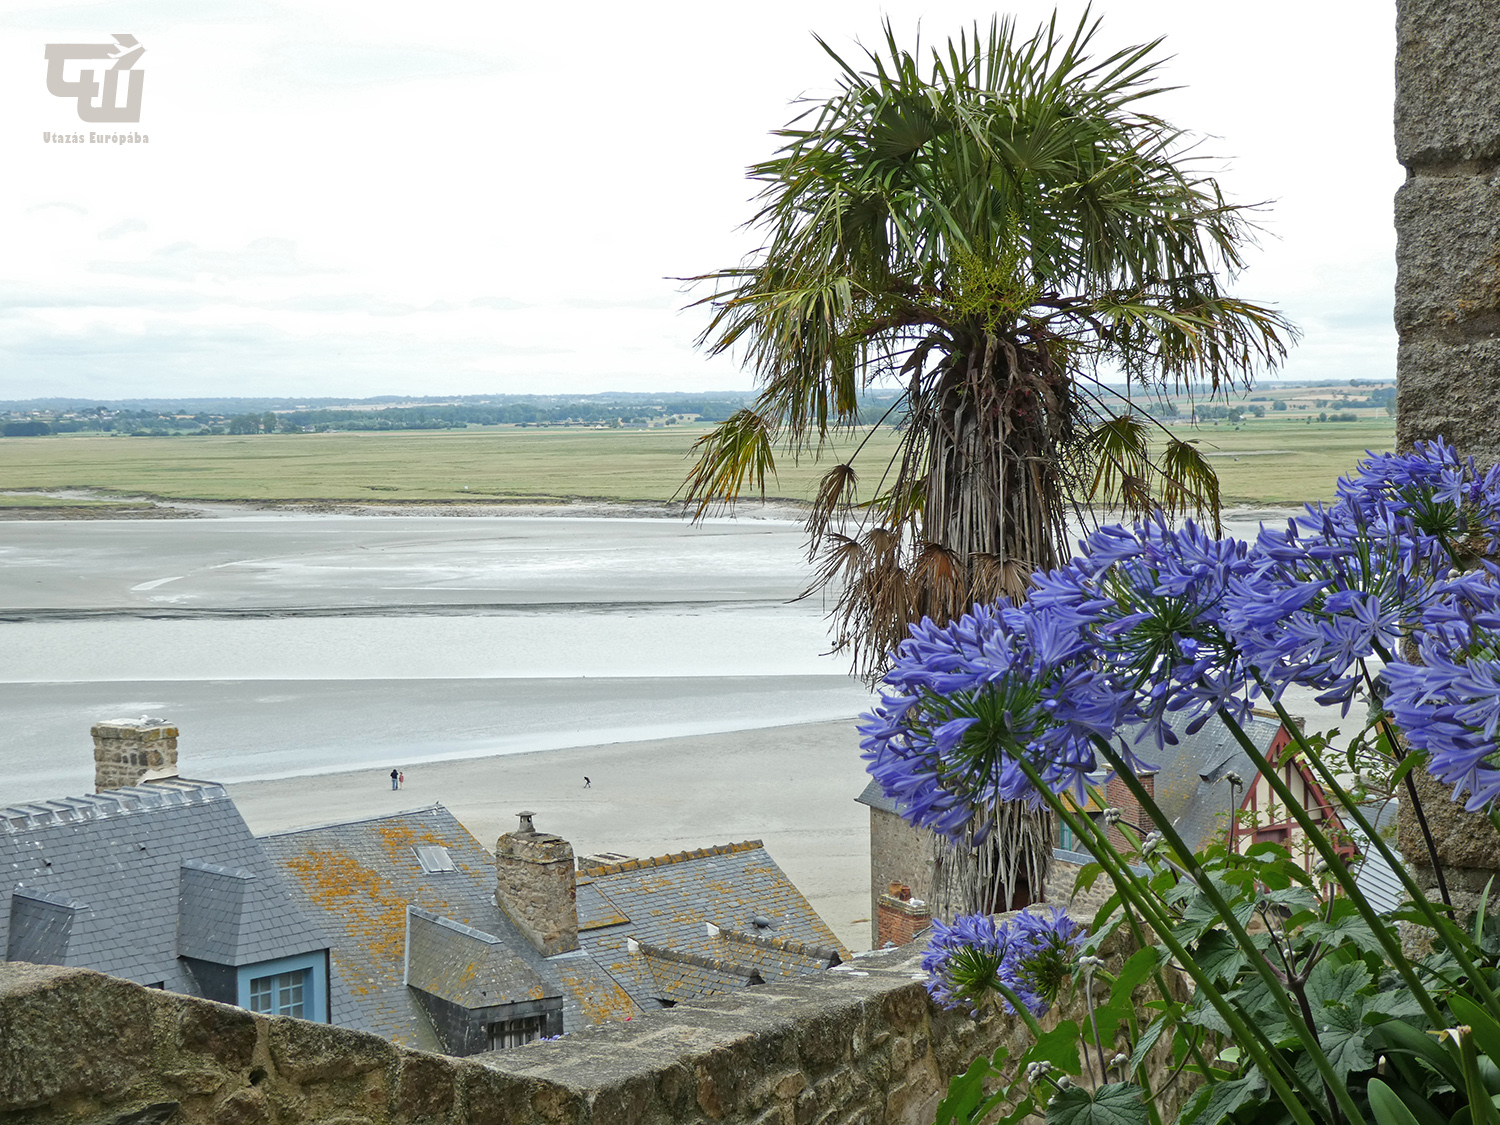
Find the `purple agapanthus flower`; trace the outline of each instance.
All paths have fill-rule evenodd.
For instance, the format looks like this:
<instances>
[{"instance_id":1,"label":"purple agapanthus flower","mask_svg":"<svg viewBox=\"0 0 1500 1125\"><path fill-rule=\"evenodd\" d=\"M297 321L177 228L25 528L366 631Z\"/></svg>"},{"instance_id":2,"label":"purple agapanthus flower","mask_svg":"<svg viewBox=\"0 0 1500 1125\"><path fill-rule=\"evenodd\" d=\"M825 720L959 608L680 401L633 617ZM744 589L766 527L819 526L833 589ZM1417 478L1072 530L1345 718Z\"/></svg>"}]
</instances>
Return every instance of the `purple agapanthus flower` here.
<instances>
[{"instance_id":1,"label":"purple agapanthus flower","mask_svg":"<svg viewBox=\"0 0 1500 1125\"><path fill-rule=\"evenodd\" d=\"M1367 509L1338 504L1328 510L1309 506L1307 515L1289 521L1286 530L1263 528L1251 555L1251 568L1233 581L1224 614L1226 627L1248 661L1266 680L1275 699L1292 683L1318 688L1320 704L1341 703L1346 715L1370 661L1388 659L1415 626L1432 591L1433 574L1411 539L1409 522L1377 506Z\"/></svg>"},{"instance_id":2,"label":"purple agapanthus flower","mask_svg":"<svg viewBox=\"0 0 1500 1125\"><path fill-rule=\"evenodd\" d=\"M1490 568L1441 583L1423 615L1423 631L1419 644L1420 664L1395 661L1383 673L1390 690L1384 704L1413 747L1429 752L1428 769L1439 781L1454 787L1454 800L1467 793L1466 809L1476 813L1500 801L1500 593L1499 572Z\"/></svg>"},{"instance_id":3,"label":"purple agapanthus flower","mask_svg":"<svg viewBox=\"0 0 1500 1125\"><path fill-rule=\"evenodd\" d=\"M862 718L859 728L868 771L911 823L957 838L976 822L982 832L998 802L1040 798L1019 762L1025 758L1055 792L1070 789L1082 797L1088 775L1097 769L1093 739L1110 737L1125 717L1121 698L1094 668L1089 640L1051 614L1002 602L992 607L978 607L943 628L924 619L898 649L879 704Z\"/></svg>"},{"instance_id":4,"label":"purple agapanthus flower","mask_svg":"<svg viewBox=\"0 0 1500 1125\"><path fill-rule=\"evenodd\" d=\"M1044 914L1025 911L1000 922L987 915L960 915L950 926L935 920L922 967L928 974L927 990L944 1007L976 1009L981 998L999 983L1009 988L1034 1016L1047 1012L1070 973L1087 933L1059 908ZM1008 998L1002 1002L1007 1011L1015 1012Z\"/></svg>"},{"instance_id":5,"label":"purple agapanthus flower","mask_svg":"<svg viewBox=\"0 0 1500 1125\"><path fill-rule=\"evenodd\" d=\"M1186 730L1194 733L1216 710L1247 713L1246 673L1223 627L1223 604L1232 580L1248 569L1245 545L1236 539L1215 539L1191 521L1178 530L1159 519L1128 529L1117 526L1101 527L1082 544L1083 554L1065 566L1036 577L1028 608L1056 615L1058 622L1088 639L1098 675L1129 701L1124 708L1139 731L1137 740L1154 740L1159 748L1178 740L1166 716L1178 713L1187 719Z\"/></svg>"},{"instance_id":6,"label":"purple agapanthus flower","mask_svg":"<svg viewBox=\"0 0 1500 1125\"><path fill-rule=\"evenodd\" d=\"M1387 517L1406 523L1414 551L1441 573L1452 566L1454 546L1473 535L1500 537L1500 465L1481 473L1472 457L1464 459L1441 437L1429 442L1416 442L1412 453L1369 453L1351 476L1339 479L1337 509L1345 509L1369 522L1378 522Z\"/></svg>"}]
</instances>

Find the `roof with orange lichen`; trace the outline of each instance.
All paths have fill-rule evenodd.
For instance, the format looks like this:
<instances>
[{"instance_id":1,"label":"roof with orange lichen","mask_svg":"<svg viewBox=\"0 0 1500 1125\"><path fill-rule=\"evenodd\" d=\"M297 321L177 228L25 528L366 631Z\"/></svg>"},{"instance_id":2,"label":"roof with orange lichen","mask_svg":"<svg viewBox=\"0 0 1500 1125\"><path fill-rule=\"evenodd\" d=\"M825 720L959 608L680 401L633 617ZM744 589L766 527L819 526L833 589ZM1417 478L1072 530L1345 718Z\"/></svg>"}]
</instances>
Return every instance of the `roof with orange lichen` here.
<instances>
[{"instance_id":1,"label":"roof with orange lichen","mask_svg":"<svg viewBox=\"0 0 1500 1125\"><path fill-rule=\"evenodd\" d=\"M723 992L757 981L819 971L851 956L757 840L650 858L589 867L580 878L579 909L580 941L645 1008L653 1001L675 1002ZM722 939L726 930L752 935L752 940L729 945Z\"/></svg>"},{"instance_id":2,"label":"roof with orange lichen","mask_svg":"<svg viewBox=\"0 0 1500 1125\"><path fill-rule=\"evenodd\" d=\"M494 902L495 877L492 857L445 807L433 807L265 836L260 839L303 902L314 908L332 937L335 980L333 1021L426 1049L442 1049L429 1018L406 984L407 906L459 925L447 928L445 942L426 933L419 971L422 987L435 995L504 992L506 1002L562 995L565 1031L587 1026L589 1009L606 1010L621 997L598 998L609 990L593 979L575 995ZM453 870L426 870L417 849L444 848ZM464 927L481 935L477 944L460 942L453 936ZM467 979L463 969L471 963L474 971Z\"/></svg>"}]
</instances>

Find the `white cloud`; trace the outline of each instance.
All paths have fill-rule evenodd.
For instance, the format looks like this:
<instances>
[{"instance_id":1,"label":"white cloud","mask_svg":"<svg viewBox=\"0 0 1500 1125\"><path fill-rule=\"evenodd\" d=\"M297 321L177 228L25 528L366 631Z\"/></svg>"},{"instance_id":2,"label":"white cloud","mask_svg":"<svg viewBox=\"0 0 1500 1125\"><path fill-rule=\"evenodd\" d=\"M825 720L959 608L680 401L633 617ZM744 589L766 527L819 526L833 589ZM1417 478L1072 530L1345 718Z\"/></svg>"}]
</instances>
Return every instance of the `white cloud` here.
<instances>
[{"instance_id":1,"label":"white cloud","mask_svg":"<svg viewBox=\"0 0 1500 1125\"><path fill-rule=\"evenodd\" d=\"M708 316L676 279L735 264L757 239L739 227L755 210L743 169L770 154L800 92L827 93L837 76L811 31L852 56L854 39L878 40L880 11L849 0L765 0L748 20L741 8L662 0L647 9L592 0L567 8L459 1L417 9L333 0L284 5L242 0L161 0L8 7L0 0L0 92L11 128L0 137L7 173L0 194L0 350L10 394L146 395L647 389L749 386L751 380L730 357L707 358L692 347ZM1101 33L1106 50L1167 33L1168 81L1186 88L1163 96L1159 111L1182 126L1213 135L1225 190L1236 200L1274 199L1239 291L1287 310L1307 332L1286 373L1320 377L1364 377L1393 370L1391 195L1401 179L1390 135L1394 8L1389 0L1267 0L1251 13L1194 0L1111 0ZM43 146L41 131L79 128L73 105L45 91L45 42L106 40L115 30L135 34L146 49L142 122L149 144ZM974 7L951 0L892 0L885 8L899 36L935 43L974 19ZM1030 27L1051 14L1051 0L1015 0L1018 23ZM1083 6L1064 0L1064 20Z\"/></svg>"}]
</instances>

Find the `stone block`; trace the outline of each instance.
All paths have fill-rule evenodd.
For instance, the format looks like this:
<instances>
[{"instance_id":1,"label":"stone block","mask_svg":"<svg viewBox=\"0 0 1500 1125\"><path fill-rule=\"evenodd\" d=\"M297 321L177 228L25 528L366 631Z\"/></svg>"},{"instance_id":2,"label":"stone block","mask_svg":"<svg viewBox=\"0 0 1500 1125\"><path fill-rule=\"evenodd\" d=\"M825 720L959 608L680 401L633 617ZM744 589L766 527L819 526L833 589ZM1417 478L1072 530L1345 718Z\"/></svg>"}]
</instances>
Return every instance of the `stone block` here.
<instances>
[{"instance_id":1,"label":"stone block","mask_svg":"<svg viewBox=\"0 0 1500 1125\"><path fill-rule=\"evenodd\" d=\"M87 1097L107 1103L145 1097L155 1082L151 1067L153 1047L150 993L138 986L86 970L0 962L0 1115L44 1104L61 1097Z\"/></svg>"},{"instance_id":2,"label":"stone block","mask_svg":"<svg viewBox=\"0 0 1500 1125\"><path fill-rule=\"evenodd\" d=\"M240 1071L250 1066L257 1041L257 1028L254 1018L243 1009L206 1001L200 1004L183 1005L178 1008L178 1050L191 1053L205 1055L224 1067Z\"/></svg>"},{"instance_id":3,"label":"stone block","mask_svg":"<svg viewBox=\"0 0 1500 1125\"><path fill-rule=\"evenodd\" d=\"M396 1047L376 1035L300 1020L278 1017L268 1020L268 1039L271 1057L278 1073L291 1082L301 1084L349 1078L393 1067L397 1057Z\"/></svg>"},{"instance_id":4,"label":"stone block","mask_svg":"<svg viewBox=\"0 0 1500 1125\"><path fill-rule=\"evenodd\" d=\"M1500 462L1500 337L1453 343L1427 333L1409 335L1401 344L1398 355L1397 420L1397 441L1400 448L1409 448L1416 441L1443 437L1485 466Z\"/></svg>"},{"instance_id":5,"label":"stone block","mask_svg":"<svg viewBox=\"0 0 1500 1125\"><path fill-rule=\"evenodd\" d=\"M233 1093L215 1108L214 1119L217 1125L256 1125L273 1120L273 1111L268 1099L262 1089L242 1089Z\"/></svg>"},{"instance_id":6,"label":"stone block","mask_svg":"<svg viewBox=\"0 0 1500 1125\"><path fill-rule=\"evenodd\" d=\"M1410 773L1435 843L1439 860L1445 867L1487 870L1492 874L1500 873L1500 838L1483 814L1466 812L1461 802L1452 801L1452 791L1424 770L1418 769ZM1410 866L1429 866L1427 849L1418 824L1403 790L1397 821L1397 848Z\"/></svg>"},{"instance_id":7,"label":"stone block","mask_svg":"<svg viewBox=\"0 0 1500 1125\"><path fill-rule=\"evenodd\" d=\"M1417 176L1404 183L1395 196L1398 234L1395 322L1401 332L1423 327L1460 328L1478 320L1481 332L1500 308L1500 173L1487 175Z\"/></svg>"},{"instance_id":8,"label":"stone block","mask_svg":"<svg viewBox=\"0 0 1500 1125\"><path fill-rule=\"evenodd\" d=\"M538 1117L532 1110L531 1097L533 1082L498 1073L484 1066L470 1065L462 1069L461 1086L462 1107L457 1117L468 1125L536 1125L547 1119Z\"/></svg>"},{"instance_id":9,"label":"stone block","mask_svg":"<svg viewBox=\"0 0 1500 1125\"><path fill-rule=\"evenodd\" d=\"M1427 164L1500 159L1500 115L1495 108L1500 102L1500 9L1493 0L1398 0L1395 128L1398 158L1408 167Z\"/></svg>"},{"instance_id":10,"label":"stone block","mask_svg":"<svg viewBox=\"0 0 1500 1125\"><path fill-rule=\"evenodd\" d=\"M391 1110L393 1118L415 1125L446 1120L452 1108L456 1094L455 1076L451 1062L437 1056L415 1053L405 1053L401 1056L400 1069L393 1092Z\"/></svg>"}]
</instances>

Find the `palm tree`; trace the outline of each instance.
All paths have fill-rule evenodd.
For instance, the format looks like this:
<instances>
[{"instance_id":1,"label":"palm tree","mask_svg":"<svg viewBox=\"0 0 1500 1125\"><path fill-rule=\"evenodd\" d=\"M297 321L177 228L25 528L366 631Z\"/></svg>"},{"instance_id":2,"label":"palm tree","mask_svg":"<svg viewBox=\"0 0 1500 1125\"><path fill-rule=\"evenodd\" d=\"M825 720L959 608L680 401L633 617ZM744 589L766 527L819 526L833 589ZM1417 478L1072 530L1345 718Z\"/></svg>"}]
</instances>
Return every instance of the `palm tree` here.
<instances>
[{"instance_id":1,"label":"palm tree","mask_svg":"<svg viewBox=\"0 0 1500 1125\"><path fill-rule=\"evenodd\" d=\"M1161 430L1105 379L1144 391L1225 392L1280 362L1295 331L1278 312L1225 293L1250 232L1244 208L1226 202L1213 178L1196 174L1185 135L1138 106L1154 92L1158 41L1092 60L1088 52L1099 23L1086 14L1070 35L1051 22L1023 40L1009 18L962 35L925 59L902 49L887 24L883 51L867 51L868 69L857 70L819 40L841 70L838 91L780 130L781 150L749 172L761 186L750 228L764 233L764 245L740 265L690 280L711 284L712 318L699 343L715 355L741 348L760 382L758 399L700 439L686 491L700 515L764 484L779 445L799 456L822 453L830 436L859 428L862 389L896 385L899 448L873 496L861 501L852 456L824 474L807 522L815 577L808 590L832 595L834 644L873 680L910 623L926 616L942 624L980 601L1024 597L1032 571L1060 562L1070 507L1086 520L1091 503L1218 515L1217 479L1195 446ZM1036 888L1046 861L1015 856L1035 849L1036 825L1017 813L1010 843L1000 842L999 878L1007 904L1020 883Z\"/></svg>"}]
</instances>

